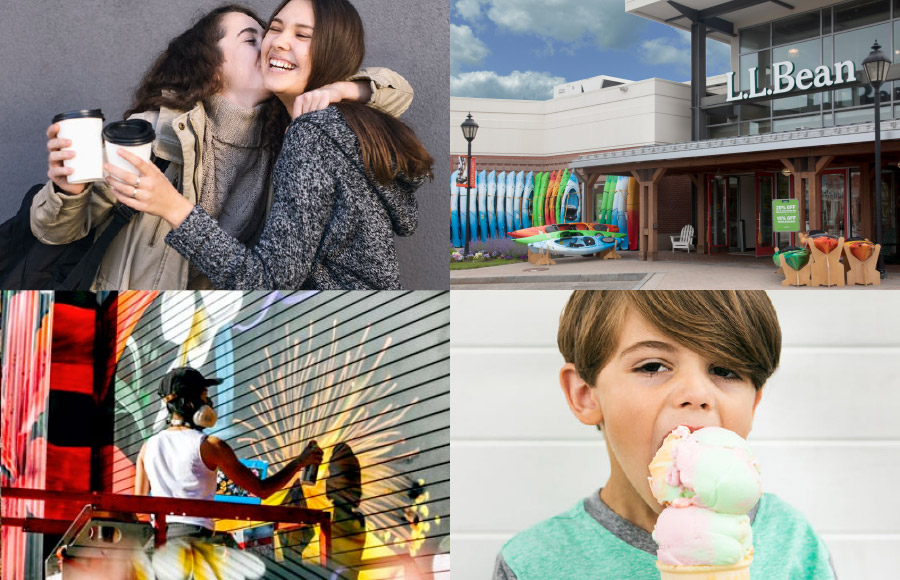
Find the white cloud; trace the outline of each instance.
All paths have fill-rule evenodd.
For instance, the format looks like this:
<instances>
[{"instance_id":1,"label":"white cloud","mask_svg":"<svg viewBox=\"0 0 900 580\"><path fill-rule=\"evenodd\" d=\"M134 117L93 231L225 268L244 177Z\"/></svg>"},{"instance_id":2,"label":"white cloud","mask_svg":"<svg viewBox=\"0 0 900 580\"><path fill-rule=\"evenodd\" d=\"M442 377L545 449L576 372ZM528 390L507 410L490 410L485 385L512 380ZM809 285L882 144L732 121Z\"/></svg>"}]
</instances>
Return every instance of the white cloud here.
<instances>
[{"instance_id":1,"label":"white cloud","mask_svg":"<svg viewBox=\"0 0 900 580\"><path fill-rule=\"evenodd\" d=\"M553 75L549 73L532 71L514 71L508 75L502 76L492 71L477 71L451 75L450 80L450 96L511 99L547 100L552 98L552 91L554 86L565 82L565 78Z\"/></svg>"},{"instance_id":2,"label":"white cloud","mask_svg":"<svg viewBox=\"0 0 900 580\"><path fill-rule=\"evenodd\" d=\"M585 39L601 48L626 48L636 43L638 30L646 24L641 18L625 12L622 0L481 0L488 5L487 16L500 28L516 33L531 33L563 43L573 43Z\"/></svg>"},{"instance_id":3,"label":"white cloud","mask_svg":"<svg viewBox=\"0 0 900 580\"><path fill-rule=\"evenodd\" d=\"M690 67L691 52L689 40L686 46L682 39L666 37L659 37L642 41L638 50L638 56L642 63L653 65L673 65L677 68Z\"/></svg>"},{"instance_id":4,"label":"white cloud","mask_svg":"<svg viewBox=\"0 0 900 580\"><path fill-rule=\"evenodd\" d=\"M690 32L676 29L676 37L665 36L642 41L638 48L638 57L642 63L652 65L665 65L673 67L676 71L689 73L691 66L691 41ZM709 76L726 72L730 69L730 47L720 42L707 39L706 45L707 55L707 75Z\"/></svg>"},{"instance_id":5,"label":"white cloud","mask_svg":"<svg viewBox=\"0 0 900 580\"><path fill-rule=\"evenodd\" d=\"M457 71L460 65L479 65L489 53L487 46L475 36L470 26L450 24L450 51L451 71Z\"/></svg>"},{"instance_id":6,"label":"white cloud","mask_svg":"<svg viewBox=\"0 0 900 580\"><path fill-rule=\"evenodd\" d=\"M474 22L482 16L481 9L482 0L458 0L455 5L457 13L464 19Z\"/></svg>"}]
</instances>

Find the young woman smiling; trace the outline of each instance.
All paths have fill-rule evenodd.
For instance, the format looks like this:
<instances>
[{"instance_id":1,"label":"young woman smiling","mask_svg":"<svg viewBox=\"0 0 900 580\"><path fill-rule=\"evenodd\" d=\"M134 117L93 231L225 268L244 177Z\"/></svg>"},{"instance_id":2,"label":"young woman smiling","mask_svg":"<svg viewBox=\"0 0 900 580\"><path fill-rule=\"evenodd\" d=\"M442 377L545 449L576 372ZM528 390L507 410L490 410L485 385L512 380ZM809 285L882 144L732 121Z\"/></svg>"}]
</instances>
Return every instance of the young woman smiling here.
<instances>
[{"instance_id":1,"label":"young woman smiling","mask_svg":"<svg viewBox=\"0 0 900 580\"><path fill-rule=\"evenodd\" d=\"M400 289L398 266L393 244L393 235L411 235L417 224L417 208L414 191L431 174L433 160L409 127L390 116L355 103L343 102L299 117L289 125L274 172L274 202L258 244L251 248L221 227L202 206L196 205L161 182L157 168L125 152L120 154L140 169L141 187L135 191L138 176L108 165L110 183L119 201L135 209L163 217L172 228L165 241L222 289L299 288L334 289ZM283 120L299 96L343 79L360 67L364 53L363 25L354 7L345 0L289 0L280 4L269 23L261 46L263 83L283 103Z\"/></svg>"},{"instance_id":2,"label":"young woman smiling","mask_svg":"<svg viewBox=\"0 0 900 580\"><path fill-rule=\"evenodd\" d=\"M158 182L207 212L228 233L245 244L253 244L261 232L272 198L271 175L284 135L286 113L282 105L263 84L259 52L265 24L252 10L236 4L223 5L200 18L192 27L172 41L143 77L127 116L148 121L155 127L154 157L169 163L164 175L157 170ZM139 214L119 233L107 251L95 279L92 289L199 289L212 287L207 278L162 241L171 227L155 215ZM58 126L53 124L47 131L50 181L35 199L32 208L32 228L36 236L49 245L67 243L84 237L94 225L99 231L111 220L115 197L106 183L68 184L63 160L73 158L74 152L61 150L71 143L57 138ZM322 108L342 99L364 102L398 116L409 106L413 93L404 79L386 69L350 70L346 76L306 93L290 105L298 114ZM134 177L128 190L130 194L148 186L148 178L139 184Z\"/></svg>"}]
</instances>

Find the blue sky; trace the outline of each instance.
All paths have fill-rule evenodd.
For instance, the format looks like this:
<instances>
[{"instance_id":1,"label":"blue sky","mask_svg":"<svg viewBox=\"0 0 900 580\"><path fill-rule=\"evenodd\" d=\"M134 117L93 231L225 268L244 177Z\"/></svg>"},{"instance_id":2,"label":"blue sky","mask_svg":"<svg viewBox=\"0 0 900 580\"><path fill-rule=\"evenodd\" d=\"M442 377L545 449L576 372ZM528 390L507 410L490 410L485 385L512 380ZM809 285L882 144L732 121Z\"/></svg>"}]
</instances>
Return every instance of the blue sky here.
<instances>
[{"instance_id":1,"label":"blue sky","mask_svg":"<svg viewBox=\"0 0 900 580\"><path fill-rule=\"evenodd\" d=\"M625 12L625 0L451 0L450 42L451 48L451 95L489 98L550 99L554 85L602 75L638 80L655 77L684 82L690 78L690 43L688 33ZM721 74L729 70L729 48L720 42L707 41L707 75Z\"/></svg>"}]
</instances>

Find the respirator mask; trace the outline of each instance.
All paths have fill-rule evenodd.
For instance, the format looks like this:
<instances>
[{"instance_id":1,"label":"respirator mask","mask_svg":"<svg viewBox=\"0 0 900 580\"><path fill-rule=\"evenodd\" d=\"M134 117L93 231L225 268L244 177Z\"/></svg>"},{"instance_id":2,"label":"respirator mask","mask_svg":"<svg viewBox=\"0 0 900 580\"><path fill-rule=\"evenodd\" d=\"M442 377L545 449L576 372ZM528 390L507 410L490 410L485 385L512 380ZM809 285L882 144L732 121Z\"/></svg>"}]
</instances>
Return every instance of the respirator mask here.
<instances>
[{"instance_id":1,"label":"respirator mask","mask_svg":"<svg viewBox=\"0 0 900 580\"><path fill-rule=\"evenodd\" d=\"M211 428L217 423L217 415L213 407L212 399L208 397L205 403L200 395L210 386L220 384L223 380L216 378L206 378L198 371L190 367L179 367L169 371L160 382L158 394L167 404L180 398L191 404L191 408L196 409L191 416L191 421L197 428ZM169 422L173 425L189 424L185 421L174 420ZM186 408L184 412L191 412Z\"/></svg>"}]
</instances>

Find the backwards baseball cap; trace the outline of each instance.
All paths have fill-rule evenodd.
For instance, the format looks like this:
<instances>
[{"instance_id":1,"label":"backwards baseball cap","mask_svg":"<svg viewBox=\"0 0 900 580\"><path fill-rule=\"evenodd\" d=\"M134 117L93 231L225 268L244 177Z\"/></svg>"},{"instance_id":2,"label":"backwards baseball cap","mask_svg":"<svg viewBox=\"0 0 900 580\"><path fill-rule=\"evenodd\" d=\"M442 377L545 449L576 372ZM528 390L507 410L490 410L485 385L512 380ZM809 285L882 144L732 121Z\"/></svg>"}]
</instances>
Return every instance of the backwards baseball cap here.
<instances>
[{"instance_id":1,"label":"backwards baseball cap","mask_svg":"<svg viewBox=\"0 0 900 580\"><path fill-rule=\"evenodd\" d=\"M214 378L207 378L197 370L191 367L177 367L167 372L160 382L158 393L161 398L166 398L170 395L177 395L199 393L204 389L211 385L217 385L223 382L222 379Z\"/></svg>"}]
</instances>

